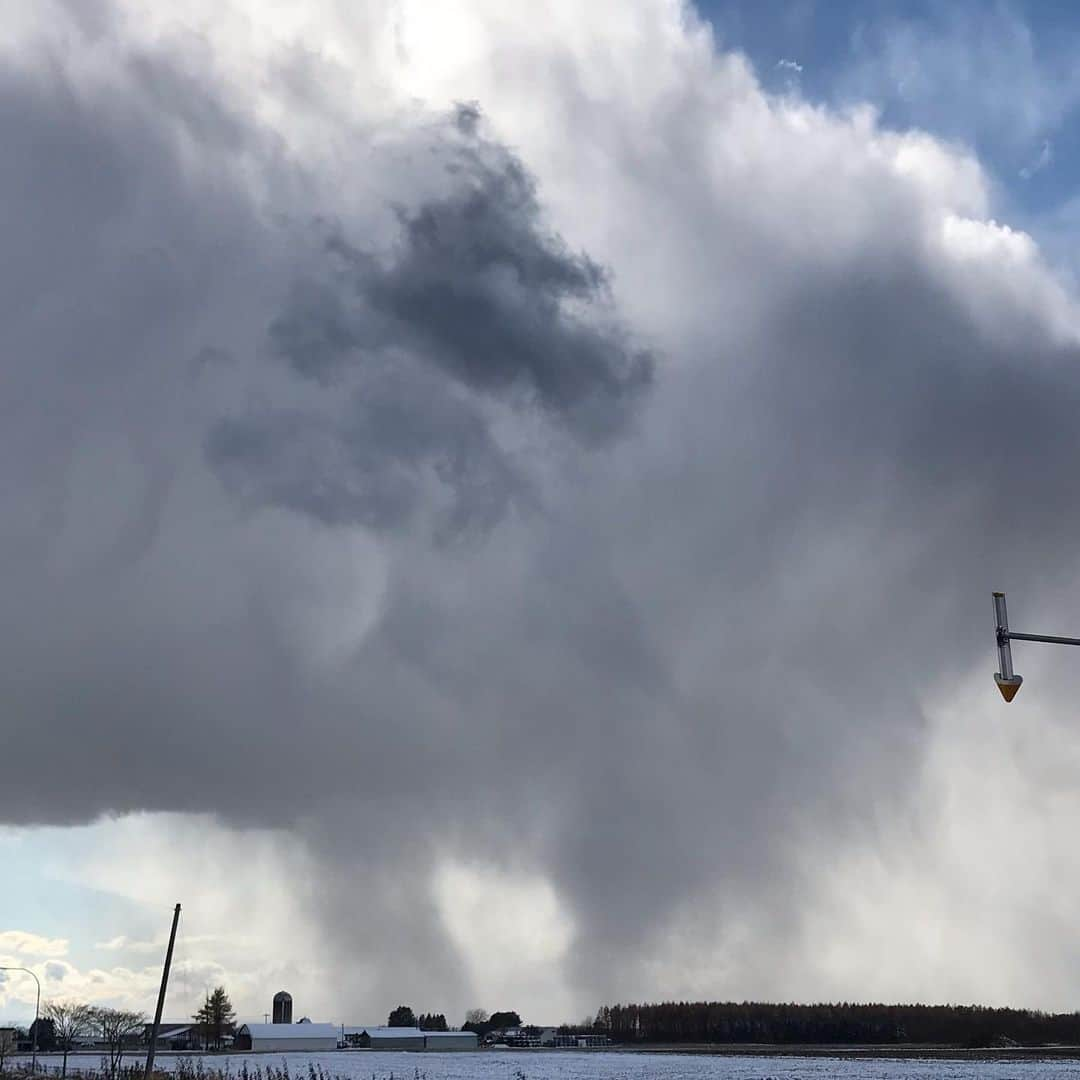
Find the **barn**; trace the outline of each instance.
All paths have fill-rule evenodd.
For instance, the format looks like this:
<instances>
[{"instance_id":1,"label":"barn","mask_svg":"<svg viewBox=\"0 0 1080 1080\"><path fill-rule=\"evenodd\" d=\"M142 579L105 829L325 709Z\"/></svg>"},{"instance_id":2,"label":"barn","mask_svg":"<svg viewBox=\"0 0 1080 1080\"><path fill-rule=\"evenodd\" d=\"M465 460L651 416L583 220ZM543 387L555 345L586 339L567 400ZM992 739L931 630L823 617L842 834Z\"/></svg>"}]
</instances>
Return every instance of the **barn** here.
<instances>
[{"instance_id":1,"label":"barn","mask_svg":"<svg viewBox=\"0 0 1080 1080\"><path fill-rule=\"evenodd\" d=\"M236 1050L287 1052L292 1051L320 1051L337 1049L339 1040L339 1030L335 1025L309 1022L292 1024L244 1024L238 1029L233 1045Z\"/></svg>"},{"instance_id":2,"label":"barn","mask_svg":"<svg viewBox=\"0 0 1080 1080\"><path fill-rule=\"evenodd\" d=\"M425 1050L425 1032L415 1027L361 1026L344 1026L343 1031L344 1040L349 1046L382 1050Z\"/></svg>"},{"instance_id":3,"label":"barn","mask_svg":"<svg viewBox=\"0 0 1080 1080\"><path fill-rule=\"evenodd\" d=\"M191 1022L169 1022L163 1021L159 1026L156 1045L156 1050L170 1052L200 1049L202 1041L198 1025ZM144 1024L143 1041L148 1043L153 1028L152 1024Z\"/></svg>"}]
</instances>

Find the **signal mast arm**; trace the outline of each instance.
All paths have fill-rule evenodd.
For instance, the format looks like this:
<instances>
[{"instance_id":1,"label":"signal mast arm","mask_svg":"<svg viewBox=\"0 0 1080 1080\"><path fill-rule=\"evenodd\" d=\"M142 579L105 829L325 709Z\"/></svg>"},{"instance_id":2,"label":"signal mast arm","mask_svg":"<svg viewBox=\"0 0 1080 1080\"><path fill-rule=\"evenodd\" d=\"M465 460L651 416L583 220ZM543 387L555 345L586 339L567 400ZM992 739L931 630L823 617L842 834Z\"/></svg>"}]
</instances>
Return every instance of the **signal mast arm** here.
<instances>
[{"instance_id":1,"label":"signal mast arm","mask_svg":"<svg viewBox=\"0 0 1080 1080\"><path fill-rule=\"evenodd\" d=\"M995 681L1005 701L1012 702L1024 679L1013 671L1010 641L1015 640L1068 645L1080 645L1080 638L1020 633L1009 630L1005 596L1004 592L994 592L993 596L996 622L996 638L999 657L999 671L994 674Z\"/></svg>"}]
</instances>

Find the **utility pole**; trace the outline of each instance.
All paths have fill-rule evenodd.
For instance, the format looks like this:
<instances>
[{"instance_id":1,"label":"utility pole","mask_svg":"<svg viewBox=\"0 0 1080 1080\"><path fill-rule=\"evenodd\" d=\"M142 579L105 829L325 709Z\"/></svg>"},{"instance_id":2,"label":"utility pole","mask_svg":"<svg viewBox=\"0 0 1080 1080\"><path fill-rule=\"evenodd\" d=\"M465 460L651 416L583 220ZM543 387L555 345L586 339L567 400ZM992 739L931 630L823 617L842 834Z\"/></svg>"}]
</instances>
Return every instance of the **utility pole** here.
<instances>
[{"instance_id":1,"label":"utility pole","mask_svg":"<svg viewBox=\"0 0 1080 1080\"><path fill-rule=\"evenodd\" d=\"M1012 702L1024 679L1013 671L1011 652L1011 641L1015 640L1080 646L1080 638L1033 634L1014 632L1009 629L1005 595L1003 592L993 592L996 627L996 639L999 658L999 672L995 673L995 681L1005 701Z\"/></svg>"},{"instance_id":2,"label":"utility pole","mask_svg":"<svg viewBox=\"0 0 1080 1080\"><path fill-rule=\"evenodd\" d=\"M166 953L154 1020L151 1031L144 1075L144 1080L151 1080L158 1033L160 1027L173 951L181 907L179 902L175 906L170 936Z\"/></svg>"}]
</instances>

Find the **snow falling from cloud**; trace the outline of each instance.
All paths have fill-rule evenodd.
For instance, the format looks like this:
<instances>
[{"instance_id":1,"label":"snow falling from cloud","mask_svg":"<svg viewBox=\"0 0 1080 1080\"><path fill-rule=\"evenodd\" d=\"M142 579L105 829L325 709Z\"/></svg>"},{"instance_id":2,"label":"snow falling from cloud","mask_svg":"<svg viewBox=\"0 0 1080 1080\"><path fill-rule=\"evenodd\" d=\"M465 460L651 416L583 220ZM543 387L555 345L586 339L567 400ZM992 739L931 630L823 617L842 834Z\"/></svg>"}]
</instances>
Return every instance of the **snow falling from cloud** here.
<instances>
[{"instance_id":1,"label":"snow falling from cloud","mask_svg":"<svg viewBox=\"0 0 1080 1080\"><path fill-rule=\"evenodd\" d=\"M1068 610L1078 591L1073 520L1080 309L1027 236L994 219L992 186L972 155L921 132L885 131L867 106L840 113L764 93L744 58L718 52L707 29L676 0L562 2L518 15L496 0L335 5L59 3L16 3L3 43L4 385L0 483L17 514L0 538L6 753L47 764L47 784L29 768L0 786L0 815L7 824L73 826L112 814L107 847L75 864L72 878L164 910L179 896L207 978L230 978L250 1012L288 978L319 1015L369 1020L403 999L453 1015L479 1003L561 1020L616 997L979 997L983 990L1038 1006L1067 1004L1065 968L1048 980L1035 960L1068 935L1061 923L1025 919L1019 893L1051 897L1077 878L1046 858L1022 880L989 854L969 867L970 890L942 888L948 866L981 821L1011 850L1076 809L1051 764L1076 755L1077 736L1049 718L1078 682L1052 657L1010 714L967 681L991 664L989 590L1008 587L1033 623ZM531 979L499 962L508 905L532 913ZM975 908L959 974L934 984L923 973ZM1003 973L985 944L1007 929L1028 946ZM127 994L152 994L150 971L119 969ZM1034 791L1013 778L1016 755L1042 770ZM992 793L1023 813L986 816ZM62 972L65 994L99 975ZM249 951L212 944L242 928Z\"/></svg>"}]
</instances>

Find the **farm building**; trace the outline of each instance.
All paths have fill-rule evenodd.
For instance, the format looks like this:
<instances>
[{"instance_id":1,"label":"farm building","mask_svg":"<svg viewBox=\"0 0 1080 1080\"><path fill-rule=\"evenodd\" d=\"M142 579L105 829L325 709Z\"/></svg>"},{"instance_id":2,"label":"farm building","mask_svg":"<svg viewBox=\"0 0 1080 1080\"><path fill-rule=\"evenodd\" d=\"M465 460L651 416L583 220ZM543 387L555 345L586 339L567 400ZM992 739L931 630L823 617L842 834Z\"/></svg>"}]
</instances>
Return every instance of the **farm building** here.
<instances>
[{"instance_id":1,"label":"farm building","mask_svg":"<svg viewBox=\"0 0 1080 1080\"><path fill-rule=\"evenodd\" d=\"M199 1049L203 1041L200 1037L199 1025L190 1021L186 1022L171 1022L163 1021L159 1028L155 1050L160 1051L182 1051ZM148 1043L153 1027L151 1023L144 1024L143 1041Z\"/></svg>"},{"instance_id":2,"label":"farm building","mask_svg":"<svg viewBox=\"0 0 1080 1080\"><path fill-rule=\"evenodd\" d=\"M415 1027L360 1026L346 1026L342 1029L344 1042L351 1047L385 1050L425 1050L425 1032Z\"/></svg>"},{"instance_id":3,"label":"farm building","mask_svg":"<svg viewBox=\"0 0 1080 1080\"><path fill-rule=\"evenodd\" d=\"M273 1012L273 1024L292 1024L292 996L286 991L282 990L274 995L272 1004Z\"/></svg>"},{"instance_id":4,"label":"farm building","mask_svg":"<svg viewBox=\"0 0 1080 1080\"><path fill-rule=\"evenodd\" d=\"M237 1032L233 1045L234 1049L256 1051L310 1051L333 1050L339 1046L338 1029L334 1024L309 1023L279 1024L254 1023L242 1025Z\"/></svg>"},{"instance_id":5,"label":"farm building","mask_svg":"<svg viewBox=\"0 0 1080 1080\"><path fill-rule=\"evenodd\" d=\"M467 1031L444 1032L427 1031L414 1027L399 1027L347 1025L341 1029L343 1041L348 1047L383 1050L469 1050L477 1048L478 1040L475 1033Z\"/></svg>"},{"instance_id":6,"label":"farm building","mask_svg":"<svg viewBox=\"0 0 1080 1080\"><path fill-rule=\"evenodd\" d=\"M424 1033L425 1037L425 1048L431 1050L475 1050L478 1046L478 1038L475 1032L469 1031L429 1031Z\"/></svg>"}]
</instances>

